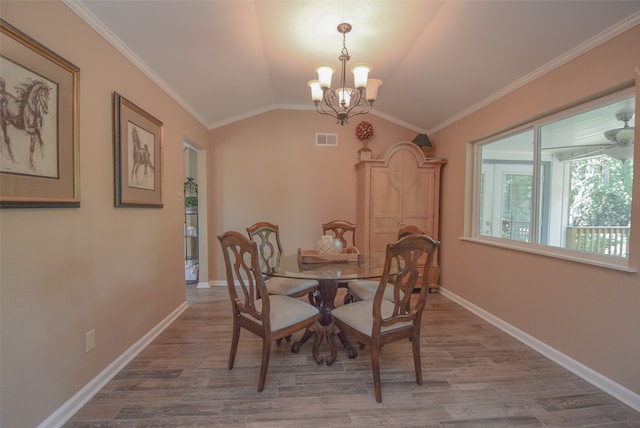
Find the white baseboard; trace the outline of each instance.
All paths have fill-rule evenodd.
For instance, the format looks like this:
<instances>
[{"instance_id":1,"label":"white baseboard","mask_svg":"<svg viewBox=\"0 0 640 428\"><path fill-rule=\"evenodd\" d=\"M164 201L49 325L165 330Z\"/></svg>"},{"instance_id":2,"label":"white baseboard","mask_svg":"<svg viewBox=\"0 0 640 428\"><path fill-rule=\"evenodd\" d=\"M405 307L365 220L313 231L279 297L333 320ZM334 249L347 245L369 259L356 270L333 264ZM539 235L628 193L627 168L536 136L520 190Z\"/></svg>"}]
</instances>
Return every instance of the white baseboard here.
<instances>
[{"instance_id":1,"label":"white baseboard","mask_svg":"<svg viewBox=\"0 0 640 428\"><path fill-rule=\"evenodd\" d=\"M541 341L509 324L470 302L446 289L441 287L439 291L446 297L457 303L531 348L545 356L593 385L608 394L629 406L640 413L640 395L630 390L579 362L553 348Z\"/></svg>"},{"instance_id":2,"label":"white baseboard","mask_svg":"<svg viewBox=\"0 0 640 428\"><path fill-rule=\"evenodd\" d=\"M108 366L45 420L37 426L40 428L55 428L60 427L72 417L76 413L117 374L163 331L181 314L188 308L188 304L184 302L164 319L141 338Z\"/></svg>"},{"instance_id":3,"label":"white baseboard","mask_svg":"<svg viewBox=\"0 0 640 428\"><path fill-rule=\"evenodd\" d=\"M211 286L212 285L208 282L199 282L196 287L197 288L210 288Z\"/></svg>"}]
</instances>

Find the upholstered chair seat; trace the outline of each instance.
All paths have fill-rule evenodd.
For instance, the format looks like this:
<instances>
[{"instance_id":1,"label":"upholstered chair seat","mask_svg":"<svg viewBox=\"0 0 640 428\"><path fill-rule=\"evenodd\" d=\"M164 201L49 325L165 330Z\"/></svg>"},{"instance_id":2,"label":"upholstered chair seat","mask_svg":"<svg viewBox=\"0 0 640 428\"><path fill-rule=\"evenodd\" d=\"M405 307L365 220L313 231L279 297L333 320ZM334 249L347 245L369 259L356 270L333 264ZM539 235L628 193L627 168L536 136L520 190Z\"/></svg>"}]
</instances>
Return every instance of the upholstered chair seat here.
<instances>
[{"instance_id":1,"label":"upholstered chair seat","mask_svg":"<svg viewBox=\"0 0 640 428\"><path fill-rule=\"evenodd\" d=\"M300 279L276 277L271 277L265 281L266 287L269 293L269 294L291 296L295 297L308 294L310 290L315 290L318 284L317 280L309 279Z\"/></svg>"},{"instance_id":2,"label":"upholstered chair seat","mask_svg":"<svg viewBox=\"0 0 640 428\"><path fill-rule=\"evenodd\" d=\"M372 299L375 295L379 282L372 280L356 280L349 282L348 286L351 293L356 296L358 301L363 300L368 300ZM390 284L388 284L385 290L383 297L384 300L391 301L393 300L393 286Z\"/></svg>"}]
</instances>

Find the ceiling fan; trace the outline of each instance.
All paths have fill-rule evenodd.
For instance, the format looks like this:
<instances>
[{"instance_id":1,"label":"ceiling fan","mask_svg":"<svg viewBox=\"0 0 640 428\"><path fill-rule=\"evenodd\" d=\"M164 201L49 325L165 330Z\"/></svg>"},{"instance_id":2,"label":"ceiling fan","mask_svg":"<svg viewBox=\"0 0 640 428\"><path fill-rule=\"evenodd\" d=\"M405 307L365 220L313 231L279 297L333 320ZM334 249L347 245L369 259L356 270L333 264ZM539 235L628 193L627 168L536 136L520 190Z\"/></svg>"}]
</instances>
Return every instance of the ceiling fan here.
<instances>
[{"instance_id":1,"label":"ceiling fan","mask_svg":"<svg viewBox=\"0 0 640 428\"><path fill-rule=\"evenodd\" d=\"M616 114L617 119L624 122L624 126L621 128L612 129L605 132L605 137L610 141L614 143L613 147L606 149L608 155L616 159L623 160L627 160L633 156L634 132L634 127L629 127L628 123L634 116L634 111L624 111Z\"/></svg>"},{"instance_id":2,"label":"ceiling fan","mask_svg":"<svg viewBox=\"0 0 640 428\"><path fill-rule=\"evenodd\" d=\"M631 110L625 110L617 113L615 118L625 123L623 127L611 129L605 132L604 135L609 142L596 144L580 145L559 147L550 147L549 149L559 150L563 149L568 150L558 156L560 160L565 161L579 160L603 155L607 155L615 159L624 161L633 157L634 132L634 128L628 124L634 117L635 112Z\"/></svg>"}]
</instances>

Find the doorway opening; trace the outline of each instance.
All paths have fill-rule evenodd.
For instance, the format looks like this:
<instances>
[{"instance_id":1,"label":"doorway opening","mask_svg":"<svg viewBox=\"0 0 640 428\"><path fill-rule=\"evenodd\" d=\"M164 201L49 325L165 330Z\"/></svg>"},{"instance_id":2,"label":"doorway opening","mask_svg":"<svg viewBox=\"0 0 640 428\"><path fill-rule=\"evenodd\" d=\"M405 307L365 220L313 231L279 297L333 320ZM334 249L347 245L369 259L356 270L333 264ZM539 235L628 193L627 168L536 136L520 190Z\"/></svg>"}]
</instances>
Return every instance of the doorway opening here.
<instances>
[{"instance_id":1,"label":"doorway opening","mask_svg":"<svg viewBox=\"0 0 640 428\"><path fill-rule=\"evenodd\" d=\"M206 203L206 152L189 141L183 141L184 178L184 251L185 284L197 284L197 288L208 288L207 240Z\"/></svg>"}]
</instances>

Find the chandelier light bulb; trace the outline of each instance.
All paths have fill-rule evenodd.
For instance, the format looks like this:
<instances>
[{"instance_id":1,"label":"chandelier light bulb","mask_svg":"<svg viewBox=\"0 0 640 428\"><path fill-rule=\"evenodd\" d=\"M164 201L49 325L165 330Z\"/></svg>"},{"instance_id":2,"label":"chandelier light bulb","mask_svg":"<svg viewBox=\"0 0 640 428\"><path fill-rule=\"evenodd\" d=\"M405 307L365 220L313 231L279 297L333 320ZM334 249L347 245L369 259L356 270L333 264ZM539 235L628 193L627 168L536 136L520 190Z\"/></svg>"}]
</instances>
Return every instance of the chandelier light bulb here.
<instances>
[{"instance_id":1,"label":"chandelier light bulb","mask_svg":"<svg viewBox=\"0 0 640 428\"><path fill-rule=\"evenodd\" d=\"M349 88L343 88L338 90L337 91L338 98L339 102L339 105L343 108L347 108L350 106L351 94L353 90Z\"/></svg>"},{"instance_id":2,"label":"chandelier light bulb","mask_svg":"<svg viewBox=\"0 0 640 428\"><path fill-rule=\"evenodd\" d=\"M318 80L320 88L331 88L332 75L334 70L331 66L322 65L317 68Z\"/></svg>"},{"instance_id":3,"label":"chandelier light bulb","mask_svg":"<svg viewBox=\"0 0 640 428\"><path fill-rule=\"evenodd\" d=\"M308 85L311 89L312 99L314 102L318 101L318 102L322 100L323 92L318 81L319 80L309 80Z\"/></svg>"},{"instance_id":4,"label":"chandelier light bulb","mask_svg":"<svg viewBox=\"0 0 640 428\"><path fill-rule=\"evenodd\" d=\"M354 77L354 82L355 88L366 88L367 84L368 74L370 72L370 68L365 65L359 65L354 67L353 71Z\"/></svg>"},{"instance_id":5,"label":"chandelier light bulb","mask_svg":"<svg viewBox=\"0 0 640 428\"><path fill-rule=\"evenodd\" d=\"M371 78L373 79L368 79L366 89L366 95L367 101L371 102L372 104L377 98L377 96L379 88L383 83L380 79L375 79Z\"/></svg>"}]
</instances>

